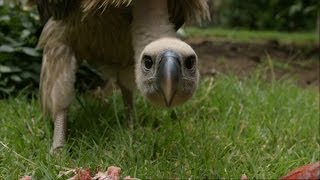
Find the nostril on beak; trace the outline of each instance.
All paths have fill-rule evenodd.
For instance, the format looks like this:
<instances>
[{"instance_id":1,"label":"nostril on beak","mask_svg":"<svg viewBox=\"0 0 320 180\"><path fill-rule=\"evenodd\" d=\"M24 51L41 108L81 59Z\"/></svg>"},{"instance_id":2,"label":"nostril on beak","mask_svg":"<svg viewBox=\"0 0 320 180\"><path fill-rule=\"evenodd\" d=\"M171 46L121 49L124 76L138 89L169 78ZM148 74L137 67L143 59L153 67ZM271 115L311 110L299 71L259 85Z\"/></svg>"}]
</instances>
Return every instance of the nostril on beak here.
<instances>
[{"instance_id":1,"label":"nostril on beak","mask_svg":"<svg viewBox=\"0 0 320 180\"><path fill-rule=\"evenodd\" d=\"M176 53L173 51L166 51L161 55L157 75L157 84L164 98L167 107L171 107L172 101L176 93L180 83L181 75L181 69L180 56Z\"/></svg>"}]
</instances>

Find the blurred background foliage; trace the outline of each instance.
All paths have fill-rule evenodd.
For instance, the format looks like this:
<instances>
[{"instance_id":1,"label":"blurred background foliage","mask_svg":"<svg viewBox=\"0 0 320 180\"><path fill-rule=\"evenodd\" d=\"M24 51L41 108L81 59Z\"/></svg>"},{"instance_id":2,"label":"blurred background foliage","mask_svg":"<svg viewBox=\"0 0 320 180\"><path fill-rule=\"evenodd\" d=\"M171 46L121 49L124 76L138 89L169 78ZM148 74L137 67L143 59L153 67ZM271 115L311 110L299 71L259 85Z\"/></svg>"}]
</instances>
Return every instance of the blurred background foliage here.
<instances>
[{"instance_id":1,"label":"blurred background foliage","mask_svg":"<svg viewBox=\"0 0 320 180\"><path fill-rule=\"evenodd\" d=\"M317 0L240 0L211 0L211 7L212 23L215 25L227 27L239 27L248 29L261 30L295 31L306 31L315 30L319 24L319 12L320 2Z\"/></svg>"},{"instance_id":2,"label":"blurred background foliage","mask_svg":"<svg viewBox=\"0 0 320 180\"><path fill-rule=\"evenodd\" d=\"M39 80L41 57L41 53L35 49L39 34L41 30L37 15L35 11L30 12L22 11L20 7L13 4L4 5L2 1L0 8L0 98L24 88L28 92L37 88Z\"/></svg>"},{"instance_id":3,"label":"blurred background foliage","mask_svg":"<svg viewBox=\"0 0 320 180\"><path fill-rule=\"evenodd\" d=\"M40 49L36 48L39 36L40 36L42 28L36 8L30 8L27 3L28 1L11 0L3 1L5 0L0 0L0 99L3 98L8 97L8 95L16 94L23 90L23 93L31 95L34 91L38 89L40 77L41 63L42 54ZM81 92L103 84L103 81L98 73L84 62L77 73L77 83L76 85Z\"/></svg>"},{"instance_id":4,"label":"blurred background foliage","mask_svg":"<svg viewBox=\"0 0 320 180\"><path fill-rule=\"evenodd\" d=\"M39 78L41 63L41 52L35 48L42 28L39 21L39 17L35 8L31 9L26 5L27 0L0 0L0 98L6 97L10 94L19 92L22 89L26 89L26 93L38 89ZM213 26L218 27L239 28L259 30L296 31L315 31L317 27L319 32L319 0L224 0L209 0L211 11L212 21L207 23L205 27ZM84 75L89 73L92 78L92 76L99 77L96 72L87 66L83 66L78 74L80 84L85 85L84 89L88 89L94 82Z\"/></svg>"}]
</instances>

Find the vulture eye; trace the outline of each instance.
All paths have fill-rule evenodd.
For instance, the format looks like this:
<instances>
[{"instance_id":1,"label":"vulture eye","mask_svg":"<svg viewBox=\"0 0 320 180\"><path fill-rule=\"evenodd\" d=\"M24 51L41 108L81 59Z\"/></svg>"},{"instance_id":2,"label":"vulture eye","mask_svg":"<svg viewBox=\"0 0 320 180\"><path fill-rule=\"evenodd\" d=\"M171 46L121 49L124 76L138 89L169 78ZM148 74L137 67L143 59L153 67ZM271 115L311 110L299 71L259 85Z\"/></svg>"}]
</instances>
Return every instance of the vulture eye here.
<instances>
[{"instance_id":1,"label":"vulture eye","mask_svg":"<svg viewBox=\"0 0 320 180\"><path fill-rule=\"evenodd\" d=\"M151 69L153 65L153 61L151 57L146 55L143 57L144 68L147 70L150 70Z\"/></svg>"},{"instance_id":2,"label":"vulture eye","mask_svg":"<svg viewBox=\"0 0 320 180\"><path fill-rule=\"evenodd\" d=\"M192 55L193 56L189 56L185 61L185 67L190 70L194 68L196 59L196 57Z\"/></svg>"}]
</instances>

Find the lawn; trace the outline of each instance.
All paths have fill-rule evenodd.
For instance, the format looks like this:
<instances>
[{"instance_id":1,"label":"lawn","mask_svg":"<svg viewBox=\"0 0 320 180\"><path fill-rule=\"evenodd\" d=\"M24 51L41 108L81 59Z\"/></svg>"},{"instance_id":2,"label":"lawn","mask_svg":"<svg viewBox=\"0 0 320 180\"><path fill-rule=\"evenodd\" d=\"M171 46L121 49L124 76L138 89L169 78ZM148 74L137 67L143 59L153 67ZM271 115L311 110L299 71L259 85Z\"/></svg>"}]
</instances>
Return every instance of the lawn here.
<instances>
[{"instance_id":1,"label":"lawn","mask_svg":"<svg viewBox=\"0 0 320 180\"><path fill-rule=\"evenodd\" d=\"M112 164L121 167L123 175L129 175L143 179L186 178L195 178L208 179L215 178L240 179L241 175L245 174L251 179L273 179L278 178L294 168L302 165L320 160L319 133L319 91L312 89L304 89L297 86L293 80L265 82L257 72L249 78L241 81L231 75L220 75L214 81L212 77L203 79L195 97L183 106L173 109L163 109L151 106L140 96L136 95L136 123L133 131L128 130L125 125L124 110L120 96L118 91L104 101L93 100L85 95L78 96L73 105L70 112L68 141L64 152L58 157L49 156L52 137L52 123L42 118L37 98L28 98L23 95L0 101L0 179L16 179L23 175L30 175L39 179L55 179L59 171L69 168L83 167L93 169L104 169Z\"/></svg>"},{"instance_id":2,"label":"lawn","mask_svg":"<svg viewBox=\"0 0 320 180\"><path fill-rule=\"evenodd\" d=\"M199 28L189 27L185 29L187 35L193 37L200 37L198 36L207 37L212 37L215 39L220 39L237 42L255 42L274 41L278 41L279 43L290 44L305 45L310 46L310 45L314 46L319 44L319 34L312 32L295 32L287 33L289 32L269 31L252 31L243 29L239 29L233 28L234 29L216 28L205 28L203 29Z\"/></svg>"}]
</instances>

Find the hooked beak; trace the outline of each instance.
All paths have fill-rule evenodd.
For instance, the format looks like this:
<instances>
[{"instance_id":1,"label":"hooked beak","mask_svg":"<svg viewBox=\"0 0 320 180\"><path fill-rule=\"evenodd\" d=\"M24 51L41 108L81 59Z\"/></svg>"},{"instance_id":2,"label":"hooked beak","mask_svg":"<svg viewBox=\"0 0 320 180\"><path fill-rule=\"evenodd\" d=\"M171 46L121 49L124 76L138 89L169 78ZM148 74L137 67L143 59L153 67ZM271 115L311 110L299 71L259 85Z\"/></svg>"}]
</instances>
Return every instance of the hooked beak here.
<instances>
[{"instance_id":1,"label":"hooked beak","mask_svg":"<svg viewBox=\"0 0 320 180\"><path fill-rule=\"evenodd\" d=\"M181 76L181 65L179 59L179 55L172 51L167 51L163 53L160 61L158 70L157 75L157 84L164 98L167 107L171 107L172 101L179 87Z\"/></svg>"}]
</instances>

